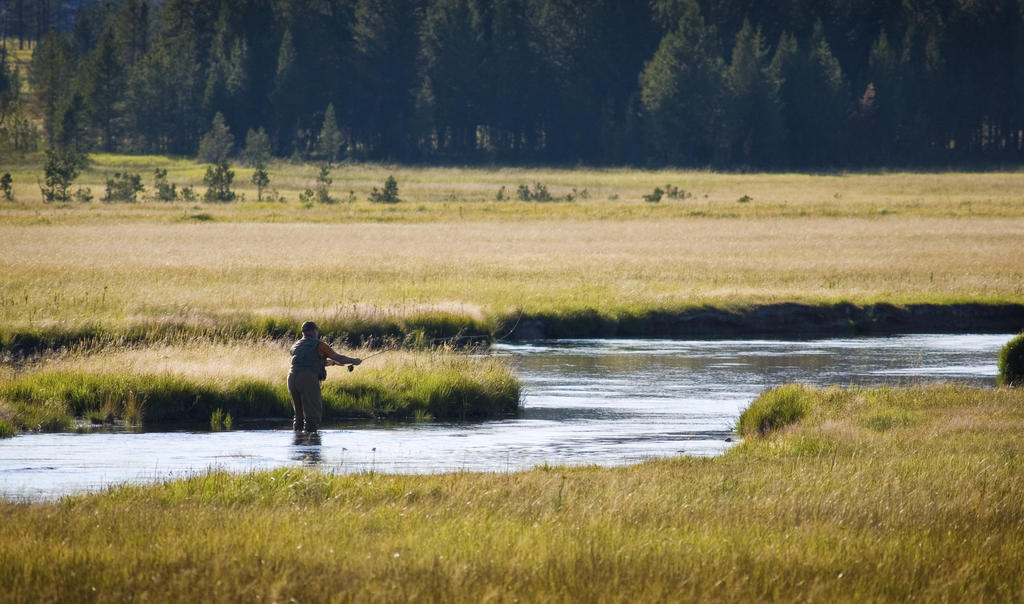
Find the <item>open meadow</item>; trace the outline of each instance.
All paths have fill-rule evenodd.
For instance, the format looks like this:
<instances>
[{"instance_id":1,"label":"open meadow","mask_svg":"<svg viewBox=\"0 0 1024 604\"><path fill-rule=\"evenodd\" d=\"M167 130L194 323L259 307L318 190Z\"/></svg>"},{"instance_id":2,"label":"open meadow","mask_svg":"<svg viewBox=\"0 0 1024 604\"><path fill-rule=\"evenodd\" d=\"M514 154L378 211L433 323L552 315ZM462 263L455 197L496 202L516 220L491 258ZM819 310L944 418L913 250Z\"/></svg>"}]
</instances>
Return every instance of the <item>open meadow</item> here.
<instances>
[{"instance_id":1,"label":"open meadow","mask_svg":"<svg viewBox=\"0 0 1024 604\"><path fill-rule=\"evenodd\" d=\"M495 360L461 355L458 345L508 337L524 317L581 315L642 318L646 313L780 304L1021 304L1024 300L1024 173L795 175L625 170L419 168L373 165L336 165L330 205L298 200L315 182L317 167L275 163L271 170L274 201L257 203L245 168L236 168L240 201L220 205L197 201L104 203L98 199L112 172L167 170L170 182L200 189L204 166L183 158L98 156L77 182L97 198L88 203L44 204L39 198L37 157L13 164L15 202L0 202L0 334L5 362L0 373L0 430L68 430L77 425L180 415L202 422L225 410L238 416L289 413L282 386L287 344L303 319L316 319L343 351L365 356L385 345L404 348L325 382L328 412L362 417L455 418L486 391L491 416L515 410L520 388L508 367ZM811 390L795 387L764 393L739 424L745 441L715 459L673 458L614 469L547 467L516 473L397 476L372 473L341 475L293 468L243 475L210 472L185 480L36 503L0 503L0 601L216 600L645 601L821 600L826 601L1013 601L1023 598L1024 501L1019 464L1024 401L1019 390L934 387ZM793 423L773 432L747 428L781 401L799 409ZM399 181L399 204L370 203L366 197L391 174ZM184 410L174 406L184 391L205 401ZM517 199L520 184L555 200ZM664 192L659 202L644 200L657 186Z\"/></svg>"},{"instance_id":2,"label":"open meadow","mask_svg":"<svg viewBox=\"0 0 1024 604\"><path fill-rule=\"evenodd\" d=\"M238 168L241 192L250 200L230 203L170 202L43 204L33 181L39 163L27 162L16 170L16 202L0 203L0 239L3 243L0 318L8 342L19 333L160 330L160 325L225 326L262 336L258 324L295 322L310 316L333 318L340 330L373 333L372 325L398 324L387 333L393 336L428 316L476 332L501 332L522 315L588 313L618 316L710 306L732 308L777 303L1019 303L1024 297L1024 173L807 175L611 170L409 168L374 165L337 165L331 196L352 190L356 201L325 204L298 201L299 190L313 185L315 166L278 163L271 172L283 202L253 203L244 168ZM200 188L203 166L189 160L99 155L78 181L96 192L112 171L168 169L169 179ZM399 182L399 204L369 203L367 193L393 174ZM534 191L540 182L560 201L518 201L513 192L521 183ZM688 192L649 203L643 196L668 183ZM494 199L503 186L505 200Z\"/></svg>"}]
</instances>

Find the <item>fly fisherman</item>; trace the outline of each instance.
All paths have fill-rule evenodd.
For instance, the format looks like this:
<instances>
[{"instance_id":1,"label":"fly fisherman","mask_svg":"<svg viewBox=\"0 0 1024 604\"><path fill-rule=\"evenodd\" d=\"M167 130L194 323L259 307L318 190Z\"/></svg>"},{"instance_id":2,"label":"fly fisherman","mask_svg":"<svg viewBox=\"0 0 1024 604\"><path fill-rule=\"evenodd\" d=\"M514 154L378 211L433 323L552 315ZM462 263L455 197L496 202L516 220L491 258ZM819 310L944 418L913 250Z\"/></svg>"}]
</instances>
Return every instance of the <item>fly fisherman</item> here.
<instances>
[{"instance_id":1,"label":"fly fisherman","mask_svg":"<svg viewBox=\"0 0 1024 604\"><path fill-rule=\"evenodd\" d=\"M323 409L320 382L326 378L326 366L339 365L360 365L361 359L338 354L327 344L319 339L319 331L317 325L310 320L301 325L302 338L290 348L291 366L287 381L288 389L293 402L294 412L293 430L297 432L304 431L309 434L316 434L323 414Z\"/></svg>"}]
</instances>

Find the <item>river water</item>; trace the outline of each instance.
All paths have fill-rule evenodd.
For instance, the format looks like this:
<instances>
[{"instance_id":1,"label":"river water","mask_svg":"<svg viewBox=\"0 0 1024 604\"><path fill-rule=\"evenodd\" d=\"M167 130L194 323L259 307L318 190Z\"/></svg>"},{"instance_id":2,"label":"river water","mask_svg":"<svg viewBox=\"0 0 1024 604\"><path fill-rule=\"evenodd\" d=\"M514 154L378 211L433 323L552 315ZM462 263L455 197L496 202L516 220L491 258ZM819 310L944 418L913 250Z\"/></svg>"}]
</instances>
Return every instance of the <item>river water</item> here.
<instances>
[{"instance_id":1,"label":"river water","mask_svg":"<svg viewBox=\"0 0 1024 604\"><path fill-rule=\"evenodd\" d=\"M793 381L817 385L874 385L955 381L990 387L995 384L997 352L1013 335L916 335L910 336L792 341L766 340L683 341L671 340L563 340L493 347L490 354L508 358L523 383L523 410L518 418L477 423L337 424L326 426L317 443L297 442L288 425L239 425L227 432L182 431L31 434L0 440L0 498L38 500L100 489L114 484L163 481L197 474L213 468L236 472L296 465L314 465L333 473L362 472L428 473L459 470L505 472L547 464L594 464L612 466L672 455L714 456L723 453L736 441L732 429L741 411L764 389Z\"/></svg>"}]
</instances>

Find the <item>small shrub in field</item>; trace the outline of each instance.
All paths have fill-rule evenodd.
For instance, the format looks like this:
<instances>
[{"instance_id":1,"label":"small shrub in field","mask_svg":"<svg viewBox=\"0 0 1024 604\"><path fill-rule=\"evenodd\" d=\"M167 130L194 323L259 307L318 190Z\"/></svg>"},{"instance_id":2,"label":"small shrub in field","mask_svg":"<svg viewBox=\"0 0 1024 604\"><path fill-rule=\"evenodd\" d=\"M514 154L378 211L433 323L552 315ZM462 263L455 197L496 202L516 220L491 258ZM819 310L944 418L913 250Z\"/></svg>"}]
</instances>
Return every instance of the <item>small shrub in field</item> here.
<instances>
[{"instance_id":1,"label":"small shrub in field","mask_svg":"<svg viewBox=\"0 0 1024 604\"><path fill-rule=\"evenodd\" d=\"M577 190L574 186L571 193L566 196L566 201L573 201L577 199L589 199L589 191L585 188L581 190Z\"/></svg>"},{"instance_id":2,"label":"small shrub in field","mask_svg":"<svg viewBox=\"0 0 1024 604\"><path fill-rule=\"evenodd\" d=\"M672 199L682 199L684 200L693 197L692 193L689 192L674 185L668 184L666 187L665 192L666 196Z\"/></svg>"},{"instance_id":3,"label":"small shrub in field","mask_svg":"<svg viewBox=\"0 0 1024 604\"><path fill-rule=\"evenodd\" d=\"M644 195L643 198L646 202L657 203L665 196L671 199L687 199L693 196L692 194L672 184L667 184L663 190L661 187L655 187L651 194Z\"/></svg>"},{"instance_id":4,"label":"small shrub in field","mask_svg":"<svg viewBox=\"0 0 1024 604\"><path fill-rule=\"evenodd\" d=\"M203 199L207 202L232 202L236 197L235 193L230 189L233 180L234 174L226 160L222 160L215 166L209 166L204 177L204 182L208 187Z\"/></svg>"},{"instance_id":5,"label":"small shrub in field","mask_svg":"<svg viewBox=\"0 0 1024 604\"><path fill-rule=\"evenodd\" d=\"M753 200L754 199L750 196L748 195L744 195L737 199L738 204L739 203L747 203Z\"/></svg>"},{"instance_id":6,"label":"small shrub in field","mask_svg":"<svg viewBox=\"0 0 1024 604\"><path fill-rule=\"evenodd\" d=\"M134 173L115 173L113 178L107 179L106 184L106 191L105 195L101 200L105 202L127 202L132 203L136 202L138 193L144 190L141 180L141 175Z\"/></svg>"},{"instance_id":7,"label":"small shrub in field","mask_svg":"<svg viewBox=\"0 0 1024 604\"><path fill-rule=\"evenodd\" d=\"M1006 344L1000 351L997 362L998 370L998 380L1000 384L1019 387L1024 385L1024 333L1021 333Z\"/></svg>"},{"instance_id":8,"label":"small shrub in field","mask_svg":"<svg viewBox=\"0 0 1024 604\"><path fill-rule=\"evenodd\" d=\"M740 416L737 426L737 430L741 436L764 436L771 432L795 423L801 419L811 407L811 395L808 389L798 384L792 384L770 390L760 395Z\"/></svg>"},{"instance_id":9,"label":"small shrub in field","mask_svg":"<svg viewBox=\"0 0 1024 604\"><path fill-rule=\"evenodd\" d=\"M257 164L250 181L257 187L258 197L258 201L262 202L263 196L263 191L270 183L269 175L263 162L261 161L257 163Z\"/></svg>"},{"instance_id":10,"label":"small shrub in field","mask_svg":"<svg viewBox=\"0 0 1024 604\"><path fill-rule=\"evenodd\" d=\"M45 203L58 202L67 202L70 198L68 191L73 181L78 175L83 159L72 151L55 150L46 150L46 162L44 168L44 184L39 184Z\"/></svg>"},{"instance_id":11,"label":"small shrub in field","mask_svg":"<svg viewBox=\"0 0 1024 604\"><path fill-rule=\"evenodd\" d=\"M7 201L14 201L12 184L13 180L10 173L4 173L0 178L0 192Z\"/></svg>"},{"instance_id":12,"label":"small shrub in field","mask_svg":"<svg viewBox=\"0 0 1024 604\"><path fill-rule=\"evenodd\" d=\"M643 199L647 202L654 203L660 202L664 192L660 187L655 187L651 194L643 195Z\"/></svg>"},{"instance_id":13,"label":"small shrub in field","mask_svg":"<svg viewBox=\"0 0 1024 604\"><path fill-rule=\"evenodd\" d=\"M88 203L93 200L93 196L90 188L86 187L79 187L72 196L75 201L82 203Z\"/></svg>"},{"instance_id":14,"label":"small shrub in field","mask_svg":"<svg viewBox=\"0 0 1024 604\"><path fill-rule=\"evenodd\" d=\"M372 190L369 196L369 201L376 203L397 203L402 200L398 197L398 187L397 182L393 175L389 175L384 184L383 190L378 190L375 186Z\"/></svg>"},{"instance_id":15,"label":"small shrub in field","mask_svg":"<svg viewBox=\"0 0 1024 604\"><path fill-rule=\"evenodd\" d=\"M154 172L154 188L156 191L156 200L164 202L173 202L177 196L176 185L168 182L166 169L156 168Z\"/></svg>"},{"instance_id":16,"label":"small shrub in field","mask_svg":"<svg viewBox=\"0 0 1024 604\"><path fill-rule=\"evenodd\" d=\"M551 201L554 199L544 184L538 182L534 184L533 189L524 184L519 185L517 189L517 198L522 201L536 201L540 202Z\"/></svg>"},{"instance_id":17,"label":"small shrub in field","mask_svg":"<svg viewBox=\"0 0 1024 604\"><path fill-rule=\"evenodd\" d=\"M330 196L329 189L333 181L330 176L330 170L328 165L323 165L317 178L316 193L316 201L327 204L335 202Z\"/></svg>"},{"instance_id":18,"label":"small shrub in field","mask_svg":"<svg viewBox=\"0 0 1024 604\"><path fill-rule=\"evenodd\" d=\"M181 197L183 201L188 202L194 202L198 200L198 195L194 191L193 187L189 186L183 186L181 190Z\"/></svg>"}]
</instances>

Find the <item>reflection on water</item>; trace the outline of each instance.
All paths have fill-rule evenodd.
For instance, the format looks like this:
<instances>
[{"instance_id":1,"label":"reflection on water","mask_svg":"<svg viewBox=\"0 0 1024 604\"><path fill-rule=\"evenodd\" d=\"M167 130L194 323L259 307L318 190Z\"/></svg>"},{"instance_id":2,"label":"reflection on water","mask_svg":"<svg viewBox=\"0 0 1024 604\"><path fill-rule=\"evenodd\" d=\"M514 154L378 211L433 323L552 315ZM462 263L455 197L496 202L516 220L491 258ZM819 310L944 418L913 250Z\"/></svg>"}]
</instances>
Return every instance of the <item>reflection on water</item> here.
<instances>
[{"instance_id":1,"label":"reflection on water","mask_svg":"<svg viewBox=\"0 0 1024 604\"><path fill-rule=\"evenodd\" d=\"M214 468L243 471L294 465L313 465L332 472L368 471L422 473L458 470L511 471L547 463L617 465L677 454L712 456L726 451L738 413L766 388L795 381L820 385L901 384L953 380L984 386L994 385L996 353L1012 336L939 335L802 341L747 340L739 341L572 340L494 346L492 353L508 359L524 384L523 411L519 418L471 424L424 423L383 426L369 423L326 425L314 439L297 438L287 421L264 429L241 429L224 432L159 432L71 434L30 434L0 441L0 494L13 498L46 498L120 483L173 479Z\"/></svg>"},{"instance_id":2,"label":"reflection on water","mask_svg":"<svg viewBox=\"0 0 1024 604\"><path fill-rule=\"evenodd\" d=\"M319 433L313 433L295 432L293 439L293 453L291 457L293 460L309 466L317 466L323 461L322 454L322 441Z\"/></svg>"}]
</instances>

